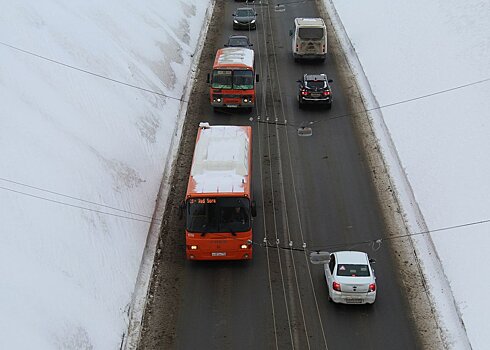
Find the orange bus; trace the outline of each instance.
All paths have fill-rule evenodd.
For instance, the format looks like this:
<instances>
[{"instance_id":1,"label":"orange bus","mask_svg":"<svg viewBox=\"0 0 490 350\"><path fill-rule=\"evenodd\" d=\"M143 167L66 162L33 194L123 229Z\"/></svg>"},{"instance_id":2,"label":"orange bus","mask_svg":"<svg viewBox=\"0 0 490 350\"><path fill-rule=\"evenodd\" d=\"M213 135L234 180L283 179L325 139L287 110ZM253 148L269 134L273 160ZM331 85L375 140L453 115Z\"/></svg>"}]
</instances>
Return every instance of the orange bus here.
<instances>
[{"instance_id":1,"label":"orange bus","mask_svg":"<svg viewBox=\"0 0 490 350\"><path fill-rule=\"evenodd\" d=\"M207 123L200 123L194 153L192 165L188 183L184 207L186 215L186 254L188 259L195 260L239 260L252 258L252 217L256 216L256 207L251 195L252 139L251 126L211 126Z\"/></svg>"},{"instance_id":2,"label":"orange bus","mask_svg":"<svg viewBox=\"0 0 490 350\"><path fill-rule=\"evenodd\" d=\"M254 51L248 48L236 47L221 48L217 51L211 76L208 73L208 83L211 83L210 92L210 102L214 109L222 107L233 108L247 108L250 112L255 103L255 82L259 82L259 74L256 75L254 69Z\"/></svg>"}]
</instances>

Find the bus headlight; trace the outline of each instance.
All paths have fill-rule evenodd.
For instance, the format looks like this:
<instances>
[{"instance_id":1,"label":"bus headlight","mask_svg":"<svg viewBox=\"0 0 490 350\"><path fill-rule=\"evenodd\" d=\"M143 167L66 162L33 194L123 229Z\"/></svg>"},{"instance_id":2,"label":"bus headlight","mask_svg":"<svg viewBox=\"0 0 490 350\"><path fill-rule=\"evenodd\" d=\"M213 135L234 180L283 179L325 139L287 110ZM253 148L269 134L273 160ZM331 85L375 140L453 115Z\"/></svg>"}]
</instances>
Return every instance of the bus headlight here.
<instances>
[{"instance_id":1,"label":"bus headlight","mask_svg":"<svg viewBox=\"0 0 490 350\"><path fill-rule=\"evenodd\" d=\"M248 245L244 244L243 244L239 247L242 249L248 249Z\"/></svg>"},{"instance_id":2,"label":"bus headlight","mask_svg":"<svg viewBox=\"0 0 490 350\"><path fill-rule=\"evenodd\" d=\"M247 98L243 98L243 102L246 103L250 102L249 101L249 99Z\"/></svg>"},{"instance_id":3,"label":"bus headlight","mask_svg":"<svg viewBox=\"0 0 490 350\"><path fill-rule=\"evenodd\" d=\"M197 248L197 245L191 245L190 248L190 250L197 250L198 246Z\"/></svg>"}]
</instances>

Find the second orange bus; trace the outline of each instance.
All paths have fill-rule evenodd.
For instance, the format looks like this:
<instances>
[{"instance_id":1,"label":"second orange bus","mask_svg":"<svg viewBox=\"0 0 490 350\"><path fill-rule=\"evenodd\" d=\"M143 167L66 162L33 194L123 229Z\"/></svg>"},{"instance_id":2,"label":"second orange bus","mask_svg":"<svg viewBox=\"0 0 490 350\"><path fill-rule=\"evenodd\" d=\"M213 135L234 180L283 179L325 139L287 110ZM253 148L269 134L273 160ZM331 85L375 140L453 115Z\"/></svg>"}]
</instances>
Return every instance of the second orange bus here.
<instances>
[{"instance_id":1,"label":"second orange bus","mask_svg":"<svg viewBox=\"0 0 490 350\"><path fill-rule=\"evenodd\" d=\"M259 74L255 75L254 56L254 51L247 48L233 47L223 48L218 50L215 57L212 74L208 76L208 83L211 83L210 92L210 103L215 108L245 108L250 112L254 106L256 98L255 82L259 82Z\"/></svg>"}]
</instances>

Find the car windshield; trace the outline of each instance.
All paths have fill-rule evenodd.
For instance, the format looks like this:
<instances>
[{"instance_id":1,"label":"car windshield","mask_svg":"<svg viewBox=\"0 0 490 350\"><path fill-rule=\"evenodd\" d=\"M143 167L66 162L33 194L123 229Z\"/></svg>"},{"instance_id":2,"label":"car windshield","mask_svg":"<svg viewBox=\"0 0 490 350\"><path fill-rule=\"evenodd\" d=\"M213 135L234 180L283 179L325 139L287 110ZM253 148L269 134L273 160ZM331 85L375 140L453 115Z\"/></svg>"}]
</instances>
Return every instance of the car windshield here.
<instances>
[{"instance_id":1,"label":"car windshield","mask_svg":"<svg viewBox=\"0 0 490 350\"><path fill-rule=\"evenodd\" d=\"M243 47L248 47L249 45L247 38L231 37L233 38L229 38L228 46Z\"/></svg>"},{"instance_id":2,"label":"car windshield","mask_svg":"<svg viewBox=\"0 0 490 350\"><path fill-rule=\"evenodd\" d=\"M186 229L191 232L206 233L212 232L217 233L221 232L224 233L232 232L231 233L248 231L251 227L250 212L250 201L246 198L192 198L187 201Z\"/></svg>"},{"instance_id":3,"label":"car windshield","mask_svg":"<svg viewBox=\"0 0 490 350\"><path fill-rule=\"evenodd\" d=\"M369 265L347 264L338 264L337 271L337 275L340 276L361 277L368 277L370 276L370 272L368 266Z\"/></svg>"},{"instance_id":4,"label":"car windshield","mask_svg":"<svg viewBox=\"0 0 490 350\"><path fill-rule=\"evenodd\" d=\"M213 71L212 82L212 88L221 89L231 89L233 84L232 71L230 70L215 70Z\"/></svg>"},{"instance_id":5,"label":"car windshield","mask_svg":"<svg viewBox=\"0 0 490 350\"><path fill-rule=\"evenodd\" d=\"M254 13L252 9L238 9L236 12L236 16L239 17L253 17L254 15Z\"/></svg>"},{"instance_id":6,"label":"car windshield","mask_svg":"<svg viewBox=\"0 0 490 350\"><path fill-rule=\"evenodd\" d=\"M315 40L316 39L320 39L324 37L324 32L323 28L300 28L298 34L301 39L311 39Z\"/></svg>"},{"instance_id":7,"label":"car windshield","mask_svg":"<svg viewBox=\"0 0 490 350\"><path fill-rule=\"evenodd\" d=\"M323 88L325 84L324 81L307 81L306 86L309 88L315 89L319 89Z\"/></svg>"},{"instance_id":8,"label":"car windshield","mask_svg":"<svg viewBox=\"0 0 490 350\"><path fill-rule=\"evenodd\" d=\"M253 74L251 71L245 70L243 71L239 70L235 70L233 73L233 88L236 89L253 89L254 80L253 78Z\"/></svg>"},{"instance_id":9,"label":"car windshield","mask_svg":"<svg viewBox=\"0 0 490 350\"><path fill-rule=\"evenodd\" d=\"M254 79L253 72L249 70L214 70L213 74L211 87L217 89L237 89L241 90L252 89L254 88Z\"/></svg>"}]
</instances>

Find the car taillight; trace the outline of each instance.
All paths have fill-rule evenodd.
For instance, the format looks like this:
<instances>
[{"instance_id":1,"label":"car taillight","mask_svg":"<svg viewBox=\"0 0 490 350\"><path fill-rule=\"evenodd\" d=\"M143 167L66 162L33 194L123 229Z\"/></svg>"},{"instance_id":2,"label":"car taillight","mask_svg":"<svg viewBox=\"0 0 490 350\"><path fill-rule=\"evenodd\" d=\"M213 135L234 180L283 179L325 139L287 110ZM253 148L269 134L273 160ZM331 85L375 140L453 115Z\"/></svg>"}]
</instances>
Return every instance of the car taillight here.
<instances>
[{"instance_id":1,"label":"car taillight","mask_svg":"<svg viewBox=\"0 0 490 350\"><path fill-rule=\"evenodd\" d=\"M339 283L335 282L333 282L333 290L338 291L340 292L341 290L341 285Z\"/></svg>"},{"instance_id":2,"label":"car taillight","mask_svg":"<svg viewBox=\"0 0 490 350\"><path fill-rule=\"evenodd\" d=\"M326 96L330 95L330 91L323 91L323 95Z\"/></svg>"},{"instance_id":3,"label":"car taillight","mask_svg":"<svg viewBox=\"0 0 490 350\"><path fill-rule=\"evenodd\" d=\"M309 91L305 90L302 90L301 93L304 97L305 96L309 94Z\"/></svg>"},{"instance_id":4,"label":"car taillight","mask_svg":"<svg viewBox=\"0 0 490 350\"><path fill-rule=\"evenodd\" d=\"M369 292L373 292L376 291L376 285L377 284L373 283L369 285Z\"/></svg>"}]
</instances>

